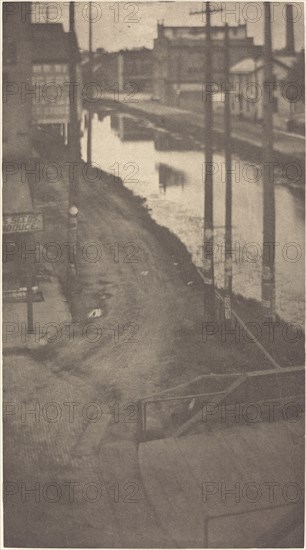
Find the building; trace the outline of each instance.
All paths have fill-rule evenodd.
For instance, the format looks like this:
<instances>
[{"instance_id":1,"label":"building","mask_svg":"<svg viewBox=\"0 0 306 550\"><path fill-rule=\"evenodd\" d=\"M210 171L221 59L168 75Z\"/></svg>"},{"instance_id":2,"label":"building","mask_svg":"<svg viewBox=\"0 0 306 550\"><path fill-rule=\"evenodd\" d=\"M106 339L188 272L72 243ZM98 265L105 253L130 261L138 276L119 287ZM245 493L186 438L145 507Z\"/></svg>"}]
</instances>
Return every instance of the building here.
<instances>
[{"instance_id":1,"label":"building","mask_svg":"<svg viewBox=\"0 0 306 550\"><path fill-rule=\"evenodd\" d=\"M66 143L67 130L70 115L69 108L69 89L70 75L69 71L70 55L70 33L65 33L62 24L56 23L44 23L40 24L34 23L31 27L33 46L33 54L32 86L34 91L32 95L32 107L33 125L41 127L45 130L62 136ZM74 92L74 97L78 104L78 114L80 121L82 106L81 98L82 92L82 83L80 63L81 59L75 34L73 34L73 41L72 48L76 55L77 67L77 85Z\"/></svg>"},{"instance_id":2,"label":"building","mask_svg":"<svg viewBox=\"0 0 306 550\"><path fill-rule=\"evenodd\" d=\"M153 93L154 99L166 104L189 108L197 108L202 104L202 91L205 78L205 59L206 55L205 46L206 32L204 27L167 27L162 24L158 24L158 37L154 40L153 57ZM262 48L254 45L253 38L248 37L245 23L237 26L229 28L230 54L230 63L234 64L247 57L254 57ZM220 83L224 80L224 26L219 26L211 26L212 50L213 82Z\"/></svg>"},{"instance_id":3,"label":"building","mask_svg":"<svg viewBox=\"0 0 306 550\"><path fill-rule=\"evenodd\" d=\"M128 92L132 100L132 94L139 92L151 92L152 88L153 64L153 54L152 50L142 47L144 48L137 48L130 50L121 50L118 54L118 75L119 89Z\"/></svg>"},{"instance_id":4,"label":"building","mask_svg":"<svg viewBox=\"0 0 306 550\"><path fill-rule=\"evenodd\" d=\"M121 50L117 52L109 52L99 49L94 54L92 75L93 81L99 85L103 91L126 92L127 97L127 101L135 99L138 92L152 92L153 56L152 50L143 47L130 50ZM89 77L88 65L85 63L83 75L87 75L87 81Z\"/></svg>"},{"instance_id":5,"label":"building","mask_svg":"<svg viewBox=\"0 0 306 550\"><path fill-rule=\"evenodd\" d=\"M83 77L85 82L89 82L91 80L99 86L102 91L112 91L118 86L119 74L118 52L107 52L101 49L94 53L93 58L92 75L90 72L90 68L88 60L84 65L83 70Z\"/></svg>"},{"instance_id":6,"label":"building","mask_svg":"<svg viewBox=\"0 0 306 550\"><path fill-rule=\"evenodd\" d=\"M231 114L254 121L261 121L263 117L263 97L264 75L264 63L262 58L255 59L247 58L234 65L231 69L231 81L233 90L231 100ZM293 101L290 100L290 92L291 88L288 84L288 77L290 72L296 61L296 55L275 55L273 59L273 99L274 125L285 129L289 129L291 120L291 127L296 116L304 116L305 111L303 98L298 88L294 86L292 90L294 93Z\"/></svg>"},{"instance_id":7,"label":"building","mask_svg":"<svg viewBox=\"0 0 306 550\"><path fill-rule=\"evenodd\" d=\"M30 101L22 101L22 96L26 86L31 86L32 51L31 34L31 26L30 17L21 17L22 3L18 2L12 3L8 2L3 4L3 115L2 119L3 135L3 156L4 160L21 160L28 159L31 155L32 151L31 134L31 127L32 105Z\"/></svg>"},{"instance_id":8,"label":"building","mask_svg":"<svg viewBox=\"0 0 306 550\"><path fill-rule=\"evenodd\" d=\"M303 49L299 54L295 53L292 4L286 4L286 44L284 48L274 53L273 60L273 93L271 92L274 112L273 119L274 125L283 129L300 131L304 136L305 126L304 70L305 60ZM231 66L230 72L233 89L231 101L231 111L234 115L254 121L261 121L263 117L264 62L261 56L251 56Z\"/></svg>"},{"instance_id":9,"label":"building","mask_svg":"<svg viewBox=\"0 0 306 550\"><path fill-rule=\"evenodd\" d=\"M3 215L2 219L3 229L3 316L4 322L15 323L15 327L19 326L23 318L29 329L33 328L33 301L40 300L36 279L37 265L32 253L23 258L24 251L35 249L35 232L42 229L43 221L41 213L35 211L32 198L29 172L32 167L33 150L32 145L32 101L28 100L26 92L31 88L32 64L32 43L30 13L32 4L28 2L6 2L3 6L3 110L2 114L3 142L3 164L2 168L3 182L2 196L3 200Z\"/></svg>"}]
</instances>

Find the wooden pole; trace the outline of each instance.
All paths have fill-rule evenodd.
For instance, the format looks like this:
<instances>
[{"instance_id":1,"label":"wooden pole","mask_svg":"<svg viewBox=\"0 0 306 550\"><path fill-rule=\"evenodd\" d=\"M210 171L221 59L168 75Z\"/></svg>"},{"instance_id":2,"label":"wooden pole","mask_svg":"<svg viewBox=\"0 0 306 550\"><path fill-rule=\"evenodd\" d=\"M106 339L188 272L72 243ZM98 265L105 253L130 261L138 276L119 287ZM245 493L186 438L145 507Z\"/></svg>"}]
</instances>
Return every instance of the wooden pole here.
<instances>
[{"instance_id":1,"label":"wooden pole","mask_svg":"<svg viewBox=\"0 0 306 550\"><path fill-rule=\"evenodd\" d=\"M275 320L275 207L273 167L270 171L273 160L273 68L272 45L271 26L270 3L265 1L264 6L264 73L263 106L263 132L262 136L263 154L263 254L262 277L262 301L264 317Z\"/></svg>"},{"instance_id":2,"label":"wooden pole","mask_svg":"<svg viewBox=\"0 0 306 550\"><path fill-rule=\"evenodd\" d=\"M92 109L90 101L88 104L88 117L87 140L87 164L92 165ZM89 2L89 73L90 81L92 81L93 69L93 63L92 40L92 13L91 2Z\"/></svg>"},{"instance_id":3,"label":"wooden pole","mask_svg":"<svg viewBox=\"0 0 306 550\"><path fill-rule=\"evenodd\" d=\"M72 290L71 286L74 280L77 271L76 260L76 250L78 222L79 182L80 154L80 132L77 107L77 96L74 92L72 84L77 82L77 43L75 33L75 2L69 2L69 38L70 60L69 69L71 86L69 96L69 115L68 146L70 161L77 164L74 168L72 177L69 176L69 195L68 218L68 231L69 253L67 264L67 291L70 295Z\"/></svg>"},{"instance_id":4,"label":"wooden pole","mask_svg":"<svg viewBox=\"0 0 306 550\"><path fill-rule=\"evenodd\" d=\"M205 116L205 168L204 191L204 267L203 271L204 279L204 314L209 319L215 319L215 299L214 276L214 262L213 207L213 111L212 92L211 88L212 84L212 60L211 19L210 2L207 2L206 13L206 30L205 51L206 55L205 88L204 106Z\"/></svg>"},{"instance_id":5,"label":"wooden pole","mask_svg":"<svg viewBox=\"0 0 306 550\"><path fill-rule=\"evenodd\" d=\"M32 271L28 269L27 278L27 332L29 333L33 333L34 331L33 307L33 299L32 292L33 280Z\"/></svg>"},{"instance_id":6,"label":"wooden pole","mask_svg":"<svg viewBox=\"0 0 306 550\"><path fill-rule=\"evenodd\" d=\"M225 255L224 278L224 310L225 320L231 321L232 301L232 186L231 167L232 163L231 146L231 122L230 99L230 74L229 69L230 65L229 30L228 24L226 22L224 32L224 80L225 84L224 124L224 141L226 177L225 202Z\"/></svg>"},{"instance_id":7,"label":"wooden pole","mask_svg":"<svg viewBox=\"0 0 306 550\"><path fill-rule=\"evenodd\" d=\"M69 55L70 59L69 68L70 84L71 82L69 97L69 120L68 145L70 158L72 162L80 162L80 131L78 117L78 97L77 92L74 91L74 83L77 83L77 44L75 32L75 2L70 2L69 5ZM78 199L78 187L79 185L78 170L75 170L75 177L71 183L70 188L70 206L77 205Z\"/></svg>"}]
</instances>

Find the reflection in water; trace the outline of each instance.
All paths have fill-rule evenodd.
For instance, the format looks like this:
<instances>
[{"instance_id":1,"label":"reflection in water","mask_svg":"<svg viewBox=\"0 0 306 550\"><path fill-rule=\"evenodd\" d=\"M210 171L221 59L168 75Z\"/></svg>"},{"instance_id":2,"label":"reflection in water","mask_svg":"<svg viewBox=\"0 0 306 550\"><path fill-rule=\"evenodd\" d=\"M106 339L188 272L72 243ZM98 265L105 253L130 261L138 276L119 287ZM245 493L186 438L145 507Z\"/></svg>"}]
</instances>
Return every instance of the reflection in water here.
<instances>
[{"instance_id":1,"label":"reflection in water","mask_svg":"<svg viewBox=\"0 0 306 550\"><path fill-rule=\"evenodd\" d=\"M190 147L176 150L156 147L156 130L164 135L162 144L177 142L177 137L153 127L150 122L124 115L108 116L99 122L98 117L93 118L92 160L108 172L113 173L115 162L119 170L119 176L125 180L124 184L136 194L145 197L152 216L159 224L167 227L180 238L189 250L196 265L202 266L203 209L204 201L203 171L204 153L197 148ZM263 195L263 188L261 178L245 178L246 173L249 177L251 164L236 157L234 161L238 172L233 178L233 246L237 251L233 256L233 291L247 297L261 300L261 296ZM294 242L304 251L304 209L302 200L283 185L275 185L276 220L276 277L276 298L277 312L286 320L296 323L304 324L304 261L303 254L298 261L289 261L286 257L286 243ZM225 180L222 165L224 158L220 153L214 153L214 159L217 169L214 179L215 267L216 286L223 288L224 280L224 264ZM126 166L132 163L138 167L137 178L126 177ZM83 158L86 158L86 131L82 140ZM289 249L289 254L293 254L293 249ZM161 188L168 191L160 193Z\"/></svg>"},{"instance_id":2,"label":"reflection in water","mask_svg":"<svg viewBox=\"0 0 306 550\"><path fill-rule=\"evenodd\" d=\"M110 115L110 111L107 109L104 110L100 109L99 110L97 114L98 114L98 120L102 122L104 119L106 117Z\"/></svg>"},{"instance_id":3,"label":"reflection in water","mask_svg":"<svg viewBox=\"0 0 306 550\"><path fill-rule=\"evenodd\" d=\"M182 190L184 188L185 180L185 176L184 172L180 170L176 170L167 165L168 164L160 163L157 166L159 173L159 186L166 192L167 187L172 186L181 186Z\"/></svg>"},{"instance_id":4,"label":"reflection in water","mask_svg":"<svg viewBox=\"0 0 306 550\"><path fill-rule=\"evenodd\" d=\"M135 118L127 116L123 116L116 114L111 114L111 127L122 142L125 141L148 141L152 140L153 134L153 128L144 124L139 124Z\"/></svg>"},{"instance_id":5,"label":"reflection in water","mask_svg":"<svg viewBox=\"0 0 306 550\"><path fill-rule=\"evenodd\" d=\"M154 128L154 142L156 151L181 151L196 150L200 150L201 148L200 144L196 145L194 141L183 137L178 135L173 135L165 130L158 128Z\"/></svg>"}]
</instances>

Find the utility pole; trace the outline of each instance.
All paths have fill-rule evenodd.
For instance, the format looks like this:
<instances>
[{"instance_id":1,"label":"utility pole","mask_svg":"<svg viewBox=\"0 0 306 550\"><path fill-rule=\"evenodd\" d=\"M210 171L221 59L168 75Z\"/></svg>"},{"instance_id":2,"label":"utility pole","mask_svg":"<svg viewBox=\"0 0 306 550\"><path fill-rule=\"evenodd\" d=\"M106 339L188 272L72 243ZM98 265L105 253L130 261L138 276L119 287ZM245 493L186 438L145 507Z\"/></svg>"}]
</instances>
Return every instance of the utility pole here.
<instances>
[{"instance_id":1,"label":"utility pole","mask_svg":"<svg viewBox=\"0 0 306 550\"><path fill-rule=\"evenodd\" d=\"M268 318L273 321L275 318L275 208L274 181L273 172L271 177L270 168L273 158L273 67L270 2L265 1L264 4L264 69L263 104L263 135L262 133L263 159L263 254L262 277L262 301L264 317Z\"/></svg>"},{"instance_id":2,"label":"utility pole","mask_svg":"<svg viewBox=\"0 0 306 550\"><path fill-rule=\"evenodd\" d=\"M211 14L221 11L220 9L210 9L210 2L206 2L206 10L199 12L191 12L191 15L200 14L206 14L206 24L205 28L206 32L205 47L205 91L204 102L205 124L205 163L204 186L204 240L203 244L204 266L203 270L204 286L204 305L206 317L211 320L215 319L216 312L215 297L214 274L214 237L213 214L213 121L212 80L213 75L212 68L212 57L213 53L212 49L211 30Z\"/></svg>"},{"instance_id":3,"label":"utility pole","mask_svg":"<svg viewBox=\"0 0 306 550\"><path fill-rule=\"evenodd\" d=\"M69 70L70 83L69 98L69 121L68 144L70 159L75 162L80 162L80 132L78 116L78 97L77 92L74 91L75 84L77 83L77 57L78 53L76 36L75 31L75 2L69 2L69 55L70 59ZM78 206L78 194L79 180L78 173L71 183L70 188L70 203L77 206Z\"/></svg>"},{"instance_id":4,"label":"utility pole","mask_svg":"<svg viewBox=\"0 0 306 550\"><path fill-rule=\"evenodd\" d=\"M91 103L89 100L88 111L88 117L87 140L87 164L90 165L92 164L92 110ZM88 73L89 75L90 81L92 81L93 69L93 62L92 39L92 9L91 2L89 2L89 69Z\"/></svg>"},{"instance_id":5,"label":"utility pole","mask_svg":"<svg viewBox=\"0 0 306 550\"><path fill-rule=\"evenodd\" d=\"M177 107L180 107L180 103L181 85L181 56L180 45L177 59L177 83L176 94L177 92L176 103Z\"/></svg>"},{"instance_id":6,"label":"utility pole","mask_svg":"<svg viewBox=\"0 0 306 550\"><path fill-rule=\"evenodd\" d=\"M225 87L224 91L225 95L224 102L224 139L225 161L226 184L225 197L225 254L224 277L224 312L225 320L231 321L232 309L232 185L231 168L232 164L231 145L231 129L230 84L230 74L229 70L230 66L229 28L226 22L224 32L224 79Z\"/></svg>"},{"instance_id":7,"label":"utility pole","mask_svg":"<svg viewBox=\"0 0 306 550\"><path fill-rule=\"evenodd\" d=\"M34 332L34 327L33 304L33 268L31 264L27 266L27 273L26 277L27 291L27 332L31 334L32 333ZM31 242L29 235L26 235L25 239L27 244L28 243L32 243Z\"/></svg>"},{"instance_id":8,"label":"utility pole","mask_svg":"<svg viewBox=\"0 0 306 550\"><path fill-rule=\"evenodd\" d=\"M69 50L70 60L69 71L70 82L69 97L69 124L68 141L69 157L71 162L76 164L71 165L77 169L74 169L72 177L69 170L69 196L68 219L68 231L69 255L67 265L67 290L71 293L71 284L76 274L76 253L77 239L78 221L77 217L78 213L79 170L80 158L80 133L77 106L77 98L74 93L74 83L77 83L77 43L75 33L75 4L73 1L69 3Z\"/></svg>"},{"instance_id":9,"label":"utility pole","mask_svg":"<svg viewBox=\"0 0 306 550\"><path fill-rule=\"evenodd\" d=\"M215 298L214 275L214 249L213 204L213 107L212 92L209 88L212 84L212 55L211 32L211 21L210 2L207 2L206 15L206 35L205 46L206 60L205 83L205 97L204 101L205 121L205 169L204 212L204 303L207 313L208 318L215 319Z\"/></svg>"}]
</instances>

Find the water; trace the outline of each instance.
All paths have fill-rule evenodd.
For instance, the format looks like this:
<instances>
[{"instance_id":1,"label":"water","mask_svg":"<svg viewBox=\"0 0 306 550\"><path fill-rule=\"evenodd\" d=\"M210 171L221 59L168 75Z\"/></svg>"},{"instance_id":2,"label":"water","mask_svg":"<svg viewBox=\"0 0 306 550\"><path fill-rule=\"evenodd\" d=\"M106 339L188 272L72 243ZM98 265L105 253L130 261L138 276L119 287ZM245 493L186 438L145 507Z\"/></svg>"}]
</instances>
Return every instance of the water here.
<instances>
[{"instance_id":1,"label":"water","mask_svg":"<svg viewBox=\"0 0 306 550\"><path fill-rule=\"evenodd\" d=\"M203 175L204 152L201 145L190 136L186 138L166 131L145 120L135 118L128 115L104 113L101 117L94 115L92 126L92 161L104 170L113 174L120 177L124 180L124 184L136 194L145 197L152 216L159 224L165 226L175 233L188 248L196 265L202 266L201 246L203 233L204 194ZM261 300L261 276L263 187L260 167L234 156L236 173L233 177L233 242L236 248L233 267L233 291L247 297ZM275 189L276 223L276 266L276 303L277 313L288 322L304 324L304 200L284 186L280 180ZM223 268L223 251L225 216L225 196L224 159L221 153L214 153L214 216L216 249L215 254L215 273L217 286L222 288L224 275ZM86 129L82 144L83 156L86 160Z\"/></svg>"}]
</instances>

